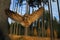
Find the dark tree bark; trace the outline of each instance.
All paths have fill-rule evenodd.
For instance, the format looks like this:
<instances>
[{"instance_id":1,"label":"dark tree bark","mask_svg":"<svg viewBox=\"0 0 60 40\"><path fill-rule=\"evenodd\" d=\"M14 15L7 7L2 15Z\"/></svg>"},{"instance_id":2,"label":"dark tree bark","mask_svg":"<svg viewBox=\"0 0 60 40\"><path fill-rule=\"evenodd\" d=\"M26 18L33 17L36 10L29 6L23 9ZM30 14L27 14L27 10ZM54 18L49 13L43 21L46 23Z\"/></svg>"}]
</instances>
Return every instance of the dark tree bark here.
<instances>
[{"instance_id":1,"label":"dark tree bark","mask_svg":"<svg viewBox=\"0 0 60 40\"><path fill-rule=\"evenodd\" d=\"M8 33L8 26L9 28L8 22L8 18L6 14L5 13L5 9L8 8L9 8L10 2L10 0L0 0L0 34L1 32L0 36L1 34L0 39L3 40L9 40Z\"/></svg>"}]
</instances>

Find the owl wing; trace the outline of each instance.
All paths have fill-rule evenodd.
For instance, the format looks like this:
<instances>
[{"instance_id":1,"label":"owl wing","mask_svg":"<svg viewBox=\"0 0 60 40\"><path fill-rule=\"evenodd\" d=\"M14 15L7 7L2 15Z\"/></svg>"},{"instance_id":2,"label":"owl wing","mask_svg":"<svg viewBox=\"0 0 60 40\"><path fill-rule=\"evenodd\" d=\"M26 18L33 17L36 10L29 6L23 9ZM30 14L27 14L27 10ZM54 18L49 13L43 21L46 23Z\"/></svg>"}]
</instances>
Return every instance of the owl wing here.
<instances>
[{"instance_id":1,"label":"owl wing","mask_svg":"<svg viewBox=\"0 0 60 40\"><path fill-rule=\"evenodd\" d=\"M35 21L42 16L44 8L42 7L40 8L36 11L29 15L27 19L29 23L29 25Z\"/></svg>"},{"instance_id":2,"label":"owl wing","mask_svg":"<svg viewBox=\"0 0 60 40\"><path fill-rule=\"evenodd\" d=\"M18 22L24 27L28 27L26 22L28 21L24 21L24 20L23 16L20 15L8 9L5 10L5 11L8 16L9 17L14 20Z\"/></svg>"},{"instance_id":3,"label":"owl wing","mask_svg":"<svg viewBox=\"0 0 60 40\"><path fill-rule=\"evenodd\" d=\"M5 10L5 11L8 16L9 17L14 20L20 22L22 22L23 18L23 17L15 12L12 11L8 9Z\"/></svg>"}]
</instances>

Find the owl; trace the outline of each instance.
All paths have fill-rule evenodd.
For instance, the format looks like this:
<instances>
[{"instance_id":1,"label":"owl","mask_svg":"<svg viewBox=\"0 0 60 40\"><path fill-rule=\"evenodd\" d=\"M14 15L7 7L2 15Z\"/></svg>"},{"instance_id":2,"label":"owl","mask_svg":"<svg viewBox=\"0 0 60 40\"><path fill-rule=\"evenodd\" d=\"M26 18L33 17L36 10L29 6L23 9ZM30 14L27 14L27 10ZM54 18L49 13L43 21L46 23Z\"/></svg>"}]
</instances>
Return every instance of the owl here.
<instances>
[{"instance_id":1,"label":"owl","mask_svg":"<svg viewBox=\"0 0 60 40\"><path fill-rule=\"evenodd\" d=\"M39 8L39 9L34 12L30 14L27 14L23 15L23 16L18 13L12 11L8 9L5 10L5 13L6 11L7 16L16 21L20 23L22 26L27 27L28 27L34 22L38 19L43 15L44 8L42 7Z\"/></svg>"}]
</instances>

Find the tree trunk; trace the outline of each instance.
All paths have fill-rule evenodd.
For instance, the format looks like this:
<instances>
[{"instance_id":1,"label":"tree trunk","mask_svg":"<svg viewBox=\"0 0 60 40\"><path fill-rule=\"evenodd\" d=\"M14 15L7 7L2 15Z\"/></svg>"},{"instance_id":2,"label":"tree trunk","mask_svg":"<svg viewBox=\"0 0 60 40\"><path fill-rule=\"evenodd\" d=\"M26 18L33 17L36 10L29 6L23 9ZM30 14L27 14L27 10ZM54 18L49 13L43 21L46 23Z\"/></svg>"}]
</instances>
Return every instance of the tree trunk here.
<instances>
[{"instance_id":1,"label":"tree trunk","mask_svg":"<svg viewBox=\"0 0 60 40\"><path fill-rule=\"evenodd\" d=\"M49 10L50 18L49 22L50 30L50 34L51 40L55 40L53 38L53 17L52 10L52 6L51 1L53 0L49 0L48 4Z\"/></svg>"},{"instance_id":2,"label":"tree trunk","mask_svg":"<svg viewBox=\"0 0 60 40\"><path fill-rule=\"evenodd\" d=\"M8 18L7 15L5 14L5 11L4 11L6 8L9 8L10 0L0 0L0 33L2 33L3 37L0 36L0 38L1 40L10 40L8 39L8 27L9 25L8 25ZM3 37L5 37L3 38ZM0 35L1 35L1 34ZM4 39L5 38L5 39Z\"/></svg>"},{"instance_id":3,"label":"tree trunk","mask_svg":"<svg viewBox=\"0 0 60 40\"><path fill-rule=\"evenodd\" d=\"M60 13L59 4L59 0L57 0L57 4L58 10L59 20L59 24L60 22Z\"/></svg>"}]
</instances>

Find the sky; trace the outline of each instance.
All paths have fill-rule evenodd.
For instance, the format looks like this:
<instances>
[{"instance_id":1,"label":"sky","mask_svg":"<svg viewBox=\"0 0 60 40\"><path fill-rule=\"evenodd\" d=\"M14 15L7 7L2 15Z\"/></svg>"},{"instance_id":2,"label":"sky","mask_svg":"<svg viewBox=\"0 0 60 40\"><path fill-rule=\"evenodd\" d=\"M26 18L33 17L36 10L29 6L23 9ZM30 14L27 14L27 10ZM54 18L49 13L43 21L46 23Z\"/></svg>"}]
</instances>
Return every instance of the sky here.
<instances>
[{"instance_id":1,"label":"sky","mask_svg":"<svg viewBox=\"0 0 60 40\"><path fill-rule=\"evenodd\" d=\"M56 2L52 2L52 9L53 13L52 11L53 15L54 16L59 20L58 11Z\"/></svg>"},{"instance_id":2,"label":"sky","mask_svg":"<svg viewBox=\"0 0 60 40\"><path fill-rule=\"evenodd\" d=\"M55 16L59 22L58 10L57 7L57 3L56 2L52 2L52 10L53 16ZM19 7L18 6L18 11L17 12L20 14L23 15L26 13L26 5L23 5L26 4L26 1L24 1L22 6L22 11L23 9L22 14L21 13L21 8ZM12 10L17 8L15 6L14 8L16 1L17 0L14 0L14 2L13 4L13 0L11 0L10 10L16 11L16 10ZM8 19L8 20L10 24L12 20L9 18ZM46 11L48 8L48 6L45 6ZM31 13L30 11L31 14L32 12L32 8L30 8ZM36 8L33 9L38 10L37 6ZM60 5L60 0L59 1L59 7Z\"/></svg>"}]
</instances>

